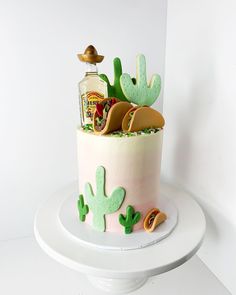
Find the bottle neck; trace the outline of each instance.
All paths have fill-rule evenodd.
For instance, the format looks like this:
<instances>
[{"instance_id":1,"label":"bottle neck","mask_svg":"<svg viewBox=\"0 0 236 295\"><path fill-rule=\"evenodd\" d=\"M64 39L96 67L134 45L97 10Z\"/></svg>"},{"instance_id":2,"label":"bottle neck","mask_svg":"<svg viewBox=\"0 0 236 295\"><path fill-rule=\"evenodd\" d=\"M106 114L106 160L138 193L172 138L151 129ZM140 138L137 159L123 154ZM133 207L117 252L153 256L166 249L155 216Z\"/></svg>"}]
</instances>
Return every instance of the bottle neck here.
<instances>
[{"instance_id":1,"label":"bottle neck","mask_svg":"<svg viewBox=\"0 0 236 295\"><path fill-rule=\"evenodd\" d=\"M89 75L94 75L98 74L98 72L96 64L94 64L86 62L86 76Z\"/></svg>"}]
</instances>

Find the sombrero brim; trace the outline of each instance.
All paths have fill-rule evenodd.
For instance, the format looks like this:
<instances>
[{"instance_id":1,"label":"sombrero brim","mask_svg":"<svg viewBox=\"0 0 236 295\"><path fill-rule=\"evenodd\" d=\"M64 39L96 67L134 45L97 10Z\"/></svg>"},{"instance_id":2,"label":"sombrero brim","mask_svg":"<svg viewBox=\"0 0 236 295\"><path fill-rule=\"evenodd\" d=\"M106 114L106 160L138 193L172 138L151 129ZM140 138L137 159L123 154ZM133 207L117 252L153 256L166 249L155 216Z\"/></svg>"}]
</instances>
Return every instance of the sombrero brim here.
<instances>
[{"instance_id":1,"label":"sombrero brim","mask_svg":"<svg viewBox=\"0 0 236 295\"><path fill-rule=\"evenodd\" d=\"M89 55L83 54L79 54L77 55L80 61L85 62L94 63L98 63L102 62L102 61L104 58L104 56L100 55Z\"/></svg>"}]
</instances>

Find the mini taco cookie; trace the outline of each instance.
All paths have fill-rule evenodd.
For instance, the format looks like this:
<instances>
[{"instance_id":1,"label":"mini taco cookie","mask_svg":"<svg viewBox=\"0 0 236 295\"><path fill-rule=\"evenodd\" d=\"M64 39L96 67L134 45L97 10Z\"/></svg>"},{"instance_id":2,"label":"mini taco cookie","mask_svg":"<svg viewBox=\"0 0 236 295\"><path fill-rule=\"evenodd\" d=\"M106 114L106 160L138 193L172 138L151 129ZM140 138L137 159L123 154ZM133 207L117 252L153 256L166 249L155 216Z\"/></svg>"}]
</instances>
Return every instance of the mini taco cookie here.
<instances>
[{"instance_id":1,"label":"mini taco cookie","mask_svg":"<svg viewBox=\"0 0 236 295\"><path fill-rule=\"evenodd\" d=\"M138 131L140 131L146 128L161 128L165 125L165 121L162 115L157 111L147 106L143 106L145 107L135 107L129 110L126 114L122 122L122 127L123 131L133 132Z\"/></svg>"},{"instance_id":2,"label":"mini taco cookie","mask_svg":"<svg viewBox=\"0 0 236 295\"><path fill-rule=\"evenodd\" d=\"M151 232L155 230L155 228L167 219L167 217L165 213L160 211L159 209L155 208L154 208L148 212L144 220L143 226L144 224L144 228L147 232Z\"/></svg>"},{"instance_id":3,"label":"mini taco cookie","mask_svg":"<svg viewBox=\"0 0 236 295\"><path fill-rule=\"evenodd\" d=\"M96 110L94 114L93 123L93 125L94 133L100 135L108 134L108 133L121 129L122 123L122 121L125 115L132 107L131 103L120 101L116 98L107 98L96 104Z\"/></svg>"}]
</instances>

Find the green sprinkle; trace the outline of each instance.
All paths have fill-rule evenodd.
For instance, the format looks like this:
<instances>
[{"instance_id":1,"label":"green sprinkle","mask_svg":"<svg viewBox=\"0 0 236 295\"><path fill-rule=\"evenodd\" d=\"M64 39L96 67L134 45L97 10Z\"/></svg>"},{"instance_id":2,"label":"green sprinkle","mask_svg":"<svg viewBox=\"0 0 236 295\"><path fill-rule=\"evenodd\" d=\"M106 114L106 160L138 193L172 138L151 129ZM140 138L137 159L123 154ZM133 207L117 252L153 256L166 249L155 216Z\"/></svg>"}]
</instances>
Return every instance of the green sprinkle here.
<instances>
[{"instance_id":1,"label":"green sprinkle","mask_svg":"<svg viewBox=\"0 0 236 295\"><path fill-rule=\"evenodd\" d=\"M146 128L140 131L132 132L126 132L121 130L115 131L107 135L107 136L118 137L132 137L136 136L145 135L154 134L161 130L161 128ZM85 132L92 133L93 131L93 125L91 124L87 124L82 127L82 128ZM99 122L97 122L98 125L102 124L103 118L97 118L99 117L95 118L99 120Z\"/></svg>"},{"instance_id":2,"label":"green sprinkle","mask_svg":"<svg viewBox=\"0 0 236 295\"><path fill-rule=\"evenodd\" d=\"M91 124L87 124L83 126L82 129L86 132L92 132L93 130L93 125Z\"/></svg>"},{"instance_id":3,"label":"green sprinkle","mask_svg":"<svg viewBox=\"0 0 236 295\"><path fill-rule=\"evenodd\" d=\"M117 137L131 137L135 136L144 135L152 134L156 133L162 129L158 128L145 128L145 129L140 131L134 132L117 131L115 131L109 134L110 136Z\"/></svg>"}]
</instances>

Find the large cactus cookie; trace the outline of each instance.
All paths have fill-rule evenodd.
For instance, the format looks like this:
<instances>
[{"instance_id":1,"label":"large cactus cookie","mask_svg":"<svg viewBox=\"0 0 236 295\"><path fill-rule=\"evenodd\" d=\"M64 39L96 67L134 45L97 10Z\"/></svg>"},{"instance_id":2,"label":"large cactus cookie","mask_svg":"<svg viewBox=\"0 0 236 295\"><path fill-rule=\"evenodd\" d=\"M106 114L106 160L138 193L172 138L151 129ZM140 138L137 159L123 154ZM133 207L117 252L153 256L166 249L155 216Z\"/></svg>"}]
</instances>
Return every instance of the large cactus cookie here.
<instances>
[{"instance_id":1,"label":"large cactus cookie","mask_svg":"<svg viewBox=\"0 0 236 295\"><path fill-rule=\"evenodd\" d=\"M151 106L155 102L158 97L160 93L161 87L161 77L157 74L153 75L149 84L147 83L146 68L146 61L144 55L141 54L137 56L136 67L136 83L133 83L132 79L131 79L130 75L125 73L121 75L120 80L120 84L123 92L127 99L131 102L141 106Z\"/></svg>"},{"instance_id":2,"label":"large cactus cookie","mask_svg":"<svg viewBox=\"0 0 236 295\"><path fill-rule=\"evenodd\" d=\"M124 101L128 101L121 88L120 82L120 78L122 74L122 67L120 58L116 57L113 61L114 69L114 83L112 86L108 78L105 74L100 74L100 78L101 78L107 83L108 89L108 97L114 97Z\"/></svg>"},{"instance_id":3,"label":"large cactus cookie","mask_svg":"<svg viewBox=\"0 0 236 295\"><path fill-rule=\"evenodd\" d=\"M110 214L116 212L120 207L123 201L125 196L125 192L124 188L120 187L116 187L109 198L105 193L105 170L103 166L99 166L96 171L96 184L97 188L96 195L94 195L91 184L86 182L85 189L85 194L86 200L89 206L89 208L93 214L93 226L96 230L101 231L105 231L106 227L105 216L106 214Z\"/></svg>"}]
</instances>

